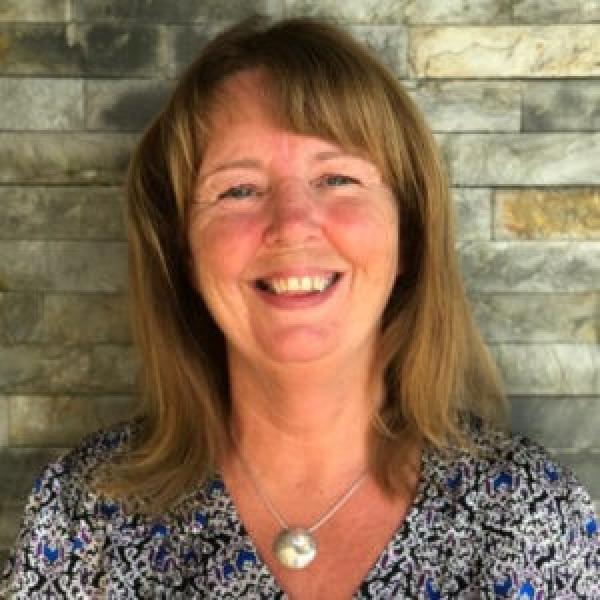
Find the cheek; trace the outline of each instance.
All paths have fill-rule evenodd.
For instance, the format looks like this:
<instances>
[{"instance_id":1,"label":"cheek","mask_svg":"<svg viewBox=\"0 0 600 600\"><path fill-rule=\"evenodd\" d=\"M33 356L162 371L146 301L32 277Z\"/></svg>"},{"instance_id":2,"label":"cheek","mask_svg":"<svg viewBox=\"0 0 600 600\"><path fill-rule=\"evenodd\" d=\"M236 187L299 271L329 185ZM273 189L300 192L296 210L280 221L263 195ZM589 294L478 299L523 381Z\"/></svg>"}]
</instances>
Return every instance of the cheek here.
<instances>
[{"instance_id":1,"label":"cheek","mask_svg":"<svg viewBox=\"0 0 600 600\"><path fill-rule=\"evenodd\" d=\"M389 265L395 269L398 242L397 237L397 220L395 208L391 203L385 203L343 202L331 207L328 213L327 221L330 232L330 237L347 258L355 264L366 268L383 267Z\"/></svg>"},{"instance_id":2,"label":"cheek","mask_svg":"<svg viewBox=\"0 0 600 600\"><path fill-rule=\"evenodd\" d=\"M190 232L191 247L194 264L194 270L197 282L201 285L209 280L212 284L216 280L229 280L236 279L243 271L246 265L256 250L259 228L254 217L247 215L237 215L224 217L214 218L209 221L201 222L192 225Z\"/></svg>"}]
</instances>

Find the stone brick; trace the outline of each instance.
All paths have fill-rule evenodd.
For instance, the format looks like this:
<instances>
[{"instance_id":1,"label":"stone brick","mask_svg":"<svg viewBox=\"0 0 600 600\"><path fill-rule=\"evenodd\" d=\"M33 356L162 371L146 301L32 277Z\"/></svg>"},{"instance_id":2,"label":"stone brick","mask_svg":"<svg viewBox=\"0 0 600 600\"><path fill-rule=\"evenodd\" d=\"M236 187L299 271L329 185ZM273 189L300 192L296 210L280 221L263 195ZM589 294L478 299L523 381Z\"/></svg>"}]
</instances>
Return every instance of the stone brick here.
<instances>
[{"instance_id":1,"label":"stone brick","mask_svg":"<svg viewBox=\"0 0 600 600\"><path fill-rule=\"evenodd\" d=\"M459 133L455 134L438 134L437 138L440 143L449 168L453 185L464 186L571 185L589 185L600 184L600 133L556 133L538 134L496 133L492 134Z\"/></svg>"},{"instance_id":2,"label":"stone brick","mask_svg":"<svg viewBox=\"0 0 600 600\"><path fill-rule=\"evenodd\" d=\"M374 51L381 60L399 77L406 76L408 72L407 57L407 33L405 27L379 25L374 27L370 26L354 25L346 28L355 38L361 41Z\"/></svg>"},{"instance_id":3,"label":"stone brick","mask_svg":"<svg viewBox=\"0 0 600 600\"><path fill-rule=\"evenodd\" d=\"M92 80L85 83L86 111L86 127L90 129L132 131L138 131L147 126L163 105L172 87L171 82L152 80Z\"/></svg>"},{"instance_id":4,"label":"stone brick","mask_svg":"<svg viewBox=\"0 0 600 600\"><path fill-rule=\"evenodd\" d=\"M124 238L124 209L121 189L106 187L99 188L89 187L1 187L0 192L0 239L41 239L45 240L58 239L100 239L112 240Z\"/></svg>"},{"instance_id":5,"label":"stone brick","mask_svg":"<svg viewBox=\"0 0 600 600\"><path fill-rule=\"evenodd\" d=\"M0 292L0 344L13 344L28 341L34 336L42 317L42 300L39 294L31 293L4 293Z\"/></svg>"},{"instance_id":6,"label":"stone brick","mask_svg":"<svg viewBox=\"0 0 600 600\"><path fill-rule=\"evenodd\" d=\"M9 401L8 397L0 395L0 448L4 447L8 445L9 411ZM0 543L1 546L1 540Z\"/></svg>"},{"instance_id":7,"label":"stone brick","mask_svg":"<svg viewBox=\"0 0 600 600\"><path fill-rule=\"evenodd\" d=\"M578 188L553 190L535 189L500 190L495 194L495 237L502 239L600 239L600 187L596 188Z\"/></svg>"},{"instance_id":8,"label":"stone brick","mask_svg":"<svg viewBox=\"0 0 600 600\"><path fill-rule=\"evenodd\" d=\"M61 22L67 20L69 0L3 0L0 4L0 22L28 21L35 22Z\"/></svg>"},{"instance_id":9,"label":"stone brick","mask_svg":"<svg viewBox=\"0 0 600 600\"><path fill-rule=\"evenodd\" d=\"M5 548L6 555L8 554L7 549L13 547L20 529L24 509L23 502L17 503L8 503L5 505L0 502L0 548ZM5 566L0 553L0 569Z\"/></svg>"},{"instance_id":10,"label":"stone brick","mask_svg":"<svg viewBox=\"0 0 600 600\"><path fill-rule=\"evenodd\" d=\"M171 40L170 45L173 53L172 62L169 69L170 76L177 76L197 57L208 42L229 25L229 23L216 22L212 22L201 25L189 26L174 26L170 27L169 32Z\"/></svg>"},{"instance_id":11,"label":"stone brick","mask_svg":"<svg viewBox=\"0 0 600 600\"><path fill-rule=\"evenodd\" d=\"M88 242L0 241L0 290L9 291L59 291L108 292L121 291L125 288L127 265L125 244L121 242Z\"/></svg>"},{"instance_id":12,"label":"stone brick","mask_svg":"<svg viewBox=\"0 0 600 600\"><path fill-rule=\"evenodd\" d=\"M513 430L521 433L537 441L546 447L559 450L600 450L600 437L598 433L600 429L600 397L537 397L515 397L511 399L512 425Z\"/></svg>"},{"instance_id":13,"label":"stone brick","mask_svg":"<svg viewBox=\"0 0 600 600\"><path fill-rule=\"evenodd\" d=\"M135 139L132 134L110 133L59 133L45 134L23 133L0 133L0 183L53 184L117 184L122 183L123 177Z\"/></svg>"},{"instance_id":14,"label":"stone brick","mask_svg":"<svg viewBox=\"0 0 600 600\"><path fill-rule=\"evenodd\" d=\"M571 469L575 474L581 483L588 491L593 499L595 499L597 504L600 499L600 453L584 452L580 453L559 453L555 455L557 461L561 464Z\"/></svg>"},{"instance_id":15,"label":"stone brick","mask_svg":"<svg viewBox=\"0 0 600 600\"><path fill-rule=\"evenodd\" d=\"M141 0L125 2L121 0L73 0L74 19L85 21L124 20L149 21L162 23L189 22L212 20L240 20L255 13L272 14L280 3L267 0L228 0L224 2L217 0L178 0L174 2L170 0Z\"/></svg>"},{"instance_id":16,"label":"stone brick","mask_svg":"<svg viewBox=\"0 0 600 600\"><path fill-rule=\"evenodd\" d=\"M40 396L12 396L10 400L10 421L9 442L12 447L28 446L41 447L53 447L74 446L79 443L84 436L99 429L110 427L118 422L132 418L133 404L131 397L113 396L94 396L80 397L60 396L56 397Z\"/></svg>"},{"instance_id":17,"label":"stone brick","mask_svg":"<svg viewBox=\"0 0 600 600\"><path fill-rule=\"evenodd\" d=\"M553 24L560 23L564 24L571 23L575 23L596 22L600 20L600 2L597 0L570 0L566 3L565 0L513 0L513 14L515 22L520 23L548 23Z\"/></svg>"},{"instance_id":18,"label":"stone brick","mask_svg":"<svg viewBox=\"0 0 600 600\"><path fill-rule=\"evenodd\" d=\"M41 343L64 344L88 344L103 343L126 344L131 343L131 336L128 311L125 299L121 294L93 294L87 293L74 295L60 294L48 294L44 296L43 303L42 316L37 327L28 341Z\"/></svg>"},{"instance_id":19,"label":"stone brick","mask_svg":"<svg viewBox=\"0 0 600 600\"><path fill-rule=\"evenodd\" d=\"M3 448L0 452L0 476L2 483L0 490L0 507L22 505L33 489L34 481L43 471L46 465L55 459L66 450L62 449Z\"/></svg>"},{"instance_id":20,"label":"stone brick","mask_svg":"<svg viewBox=\"0 0 600 600\"><path fill-rule=\"evenodd\" d=\"M27 79L5 78L0 80L0 96L4 105L0 113L0 129L9 130L54 130L83 128L83 83L79 81L54 79Z\"/></svg>"},{"instance_id":21,"label":"stone brick","mask_svg":"<svg viewBox=\"0 0 600 600\"><path fill-rule=\"evenodd\" d=\"M524 87L523 98L523 131L592 131L600 129L600 81L594 80L566 81L558 81L530 82Z\"/></svg>"},{"instance_id":22,"label":"stone brick","mask_svg":"<svg viewBox=\"0 0 600 600\"><path fill-rule=\"evenodd\" d=\"M46 25L14 24L0 26L0 70L4 74L45 75L103 75L146 76L164 73L165 59L162 49L164 42L163 28L155 26L133 25L126 27L110 24L78 25L72 24L66 25L50 24Z\"/></svg>"},{"instance_id":23,"label":"stone brick","mask_svg":"<svg viewBox=\"0 0 600 600\"><path fill-rule=\"evenodd\" d=\"M400 1L394 0L363 0L359 1L351 0L344 2L340 2L336 0L286 0L286 16L297 17L315 17L329 19L342 22L369 24L400 24L405 22L405 0Z\"/></svg>"},{"instance_id":24,"label":"stone brick","mask_svg":"<svg viewBox=\"0 0 600 600\"><path fill-rule=\"evenodd\" d=\"M521 126L521 86L517 83L457 81L434 81L417 82L410 90L414 99L423 112L430 127L435 131L519 131Z\"/></svg>"},{"instance_id":25,"label":"stone brick","mask_svg":"<svg viewBox=\"0 0 600 600\"><path fill-rule=\"evenodd\" d=\"M598 287L598 275L600 271L600 242L543 242L538 243L494 242L483 242L473 241L459 243L459 252L468 289L481 292L581 292L596 291Z\"/></svg>"},{"instance_id":26,"label":"stone brick","mask_svg":"<svg viewBox=\"0 0 600 600\"><path fill-rule=\"evenodd\" d=\"M27 343L46 344L90 344L103 343L126 344L131 342L128 308L125 297L120 294L93 293L73 294L0 293L0 343L5 344Z\"/></svg>"},{"instance_id":27,"label":"stone brick","mask_svg":"<svg viewBox=\"0 0 600 600\"><path fill-rule=\"evenodd\" d=\"M427 23L509 23L511 16L510 0L475 0L468 2L461 0L447 0L443 2L436 0L369 0L338 2L334 0L286 0L286 15L291 16L312 16L348 22L377 24L394 23L422 24Z\"/></svg>"},{"instance_id":28,"label":"stone brick","mask_svg":"<svg viewBox=\"0 0 600 600\"><path fill-rule=\"evenodd\" d=\"M446 0L442 2L438 0L405 0L404 16L407 23L414 24L499 24L511 22L511 0L477 0L466 2L462 0Z\"/></svg>"},{"instance_id":29,"label":"stone brick","mask_svg":"<svg viewBox=\"0 0 600 600\"><path fill-rule=\"evenodd\" d=\"M473 27L415 27L410 31L409 60L412 75L419 77L457 77L461 78L480 77L530 77L593 76L600 74L600 63L597 56L600 51L600 25L559 26L523 26Z\"/></svg>"},{"instance_id":30,"label":"stone brick","mask_svg":"<svg viewBox=\"0 0 600 600\"><path fill-rule=\"evenodd\" d=\"M600 294L596 293L563 294L559 293L548 294L506 293L499 294L473 293L471 299L473 313L486 341L493 343L501 342L524 343L600 343Z\"/></svg>"},{"instance_id":31,"label":"stone brick","mask_svg":"<svg viewBox=\"0 0 600 600\"><path fill-rule=\"evenodd\" d=\"M600 395L600 371L597 366L600 362L600 346L579 344L493 344L490 348L499 365L508 394L515 395Z\"/></svg>"},{"instance_id":32,"label":"stone brick","mask_svg":"<svg viewBox=\"0 0 600 600\"><path fill-rule=\"evenodd\" d=\"M132 349L128 346L100 345L87 347L77 346L40 346L27 344L0 348L0 392L11 394L105 394L128 395L132 393L135 375L136 363Z\"/></svg>"},{"instance_id":33,"label":"stone brick","mask_svg":"<svg viewBox=\"0 0 600 600\"><path fill-rule=\"evenodd\" d=\"M491 190L487 189L467 188L452 188L456 218L457 239L462 240L489 240L491 235Z\"/></svg>"}]
</instances>

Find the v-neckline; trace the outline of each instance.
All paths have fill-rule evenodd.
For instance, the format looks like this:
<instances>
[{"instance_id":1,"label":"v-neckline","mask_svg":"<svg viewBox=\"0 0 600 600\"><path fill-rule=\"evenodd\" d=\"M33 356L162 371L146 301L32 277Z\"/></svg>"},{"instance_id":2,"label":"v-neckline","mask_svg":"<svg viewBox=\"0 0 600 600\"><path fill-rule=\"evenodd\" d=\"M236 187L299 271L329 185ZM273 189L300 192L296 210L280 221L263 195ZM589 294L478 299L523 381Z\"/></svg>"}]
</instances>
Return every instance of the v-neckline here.
<instances>
[{"instance_id":1,"label":"v-neckline","mask_svg":"<svg viewBox=\"0 0 600 600\"><path fill-rule=\"evenodd\" d=\"M433 485L432 474L433 449L425 443L421 450L419 473L416 492L404 517L387 542L352 595L352 600L359 600L361 590L366 583L373 580L378 572L384 570L383 563L392 552L399 538L404 539L410 539L410 532L415 529L415 523L419 517L423 516L427 498L431 495L427 493L429 485ZM213 476L213 481L218 481L221 485L220 497L224 501L223 508L227 515L227 520L230 525L234 525L242 537L241 543L236 544L236 548L241 546L253 553L256 558L256 568L260 573L261 587L271 588L277 592L280 600L289 600L288 594L283 590L259 552L246 526L241 518L236 505L228 489L221 473L217 472Z\"/></svg>"}]
</instances>

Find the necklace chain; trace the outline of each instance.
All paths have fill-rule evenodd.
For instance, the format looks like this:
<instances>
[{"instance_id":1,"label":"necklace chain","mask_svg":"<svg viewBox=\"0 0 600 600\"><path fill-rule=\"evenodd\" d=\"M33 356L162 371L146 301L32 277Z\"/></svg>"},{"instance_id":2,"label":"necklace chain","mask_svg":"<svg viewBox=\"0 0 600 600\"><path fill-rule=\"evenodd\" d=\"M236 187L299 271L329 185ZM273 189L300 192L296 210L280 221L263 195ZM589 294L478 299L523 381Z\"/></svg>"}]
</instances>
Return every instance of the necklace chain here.
<instances>
[{"instance_id":1,"label":"necklace chain","mask_svg":"<svg viewBox=\"0 0 600 600\"><path fill-rule=\"evenodd\" d=\"M368 474L364 470L352 483L346 492L329 508L318 518L314 524L306 529L309 533L313 533L328 521L350 498L357 490L365 480ZM240 452L236 451L245 472L253 486L257 494L279 524L284 530L289 528L289 526L281 514L276 508L270 499L262 489L259 484L252 470Z\"/></svg>"}]
</instances>

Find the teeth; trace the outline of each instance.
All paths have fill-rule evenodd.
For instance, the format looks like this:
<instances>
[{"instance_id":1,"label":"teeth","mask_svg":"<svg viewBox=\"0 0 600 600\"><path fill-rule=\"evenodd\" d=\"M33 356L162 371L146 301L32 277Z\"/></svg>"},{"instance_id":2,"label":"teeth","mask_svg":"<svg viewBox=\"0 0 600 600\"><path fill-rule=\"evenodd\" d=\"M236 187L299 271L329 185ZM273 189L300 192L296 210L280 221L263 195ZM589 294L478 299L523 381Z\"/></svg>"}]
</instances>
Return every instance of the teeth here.
<instances>
[{"instance_id":1,"label":"teeth","mask_svg":"<svg viewBox=\"0 0 600 600\"><path fill-rule=\"evenodd\" d=\"M291 277L268 280L263 281L271 291L277 294L293 293L303 293L316 291L322 292L331 285L334 279L335 275L331 275L327 277L323 276L313 276Z\"/></svg>"}]
</instances>

